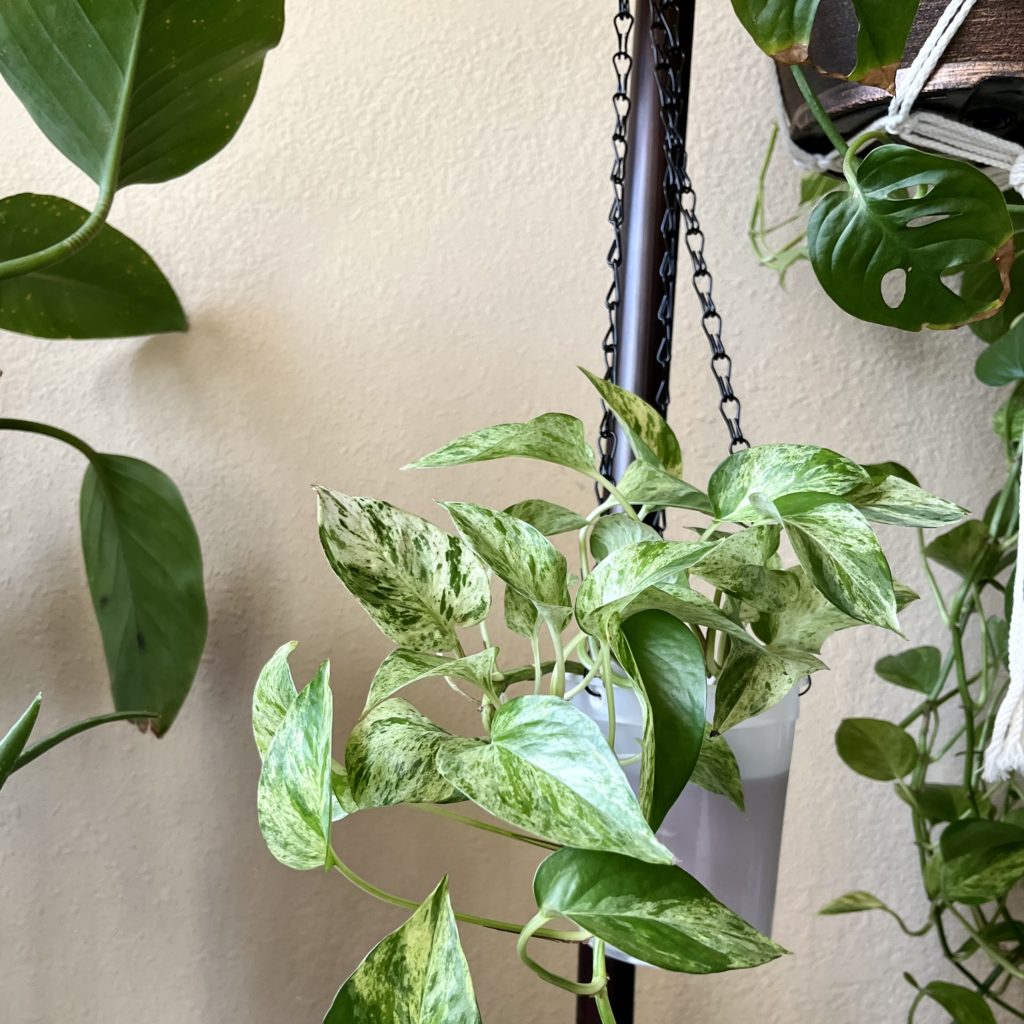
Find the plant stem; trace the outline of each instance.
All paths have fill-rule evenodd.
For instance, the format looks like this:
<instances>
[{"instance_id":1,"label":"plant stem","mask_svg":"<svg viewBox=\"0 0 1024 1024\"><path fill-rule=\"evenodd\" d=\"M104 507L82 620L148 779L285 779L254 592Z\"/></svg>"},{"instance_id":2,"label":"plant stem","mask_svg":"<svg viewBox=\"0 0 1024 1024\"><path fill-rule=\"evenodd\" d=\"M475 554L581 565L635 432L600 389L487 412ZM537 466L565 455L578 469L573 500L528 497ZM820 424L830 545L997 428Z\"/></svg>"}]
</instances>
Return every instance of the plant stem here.
<instances>
[{"instance_id":1,"label":"plant stem","mask_svg":"<svg viewBox=\"0 0 1024 1024\"><path fill-rule=\"evenodd\" d=\"M560 633L549 620L544 619L551 639L555 657L555 662L551 677L550 692L553 696L564 697L565 693L566 670L565 655Z\"/></svg>"},{"instance_id":2,"label":"plant stem","mask_svg":"<svg viewBox=\"0 0 1024 1024\"><path fill-rule=\"evenodd\" d=\"M607 736L609 746L614 754L617 729L614 683L612 677L610 648L606 643L602 645L601 656L604 669L604 685L608 714L608 727Z\"/></svg>"},{"instance_id":3,"label":"plant stem","mask_svg":"<svg viewBox=\"0 0 1024 1024\"><path fill-rule=\"evenodd\" d=\"M551 851L556 851L562 847L557 844L514 830L508 829L445 809L433 804L409 804L413 808L471 827L516 840Z\"/></svg>"},{"instance_id":4,"label":"plant stem","mask_svg":"<svg viewBox=\"0 0 1024 1024\"><path fill-rule=\"evenodd\" d=\"M845 157L849 149L848 145L841 135L810 85L802 68L793 64L791 68L794 79L803 97L819 126L840 155Z\"/></svg>"},{"instance_id":5,"label":"plant stem","mask_svg":"<svg viewBox=\"0 0 1024 1024\"><path fill-rule=\"evenodd\" d=\"M8 418L0 418L0 430L8 430L33 433L53 438L61 441L77 450L92 462L96 461L99 457L98 453L84 441L68 432L56 427L32 421Z\"/></svg>"},{"instance_id":6,"label":"plant stem","mask_svg":"<svg viewBox=\"0 0 1024 1024\"><path fill-rule=\"evenodd\" d=\"M601 940L595 940L593 947L593 982L603 981L603 986L594 996L600 1019L603 1024L616 1024L613 1010L611 1005L608 991L605 942Z\"/></svg>"},{"instance_id":7,"label":"plant stem","mask_svg":"<svg viewBox=\"0 0 1024 1024\"><path fill-rule=\"evenodd\" d=\"M97 716L76 723L47 737L23 751L14 763L11 774L24 767L57 745L79 734L108 723L145 719L150 720L159 718L158 714L147 711L126 711Z\"/></svg>"},{"instance_id":8,"label":"plant stem","mask_svg":"<svg viewBox=\"0 0 1024 1024\"><path fill-rule=\"evenodd\" d=\"M600 989L595 987L595 982L587 983L576 982L550 971L532 959L527 952L527 945L531 937L541 935L544 930L542 926L556 916L545 910L541 909L522 929L516 944L516 952L521 961L543 980L559 988L580 996L593 995ZM589 938L589 933L583 933L577 933ZM605 984L602 978L601 987Z\"/></svg>"},{"instance_id":9,"label":"plant stem","mask_svg":"<svg viewBox=\"0 0 1024 1024\"><path fill-rule=\"evenodd\" d=\"M544 675L540 652L540 639L535 630L531 638L531 647L533 658L534 695L540 694Z\"/></svg>"}]
</instances>

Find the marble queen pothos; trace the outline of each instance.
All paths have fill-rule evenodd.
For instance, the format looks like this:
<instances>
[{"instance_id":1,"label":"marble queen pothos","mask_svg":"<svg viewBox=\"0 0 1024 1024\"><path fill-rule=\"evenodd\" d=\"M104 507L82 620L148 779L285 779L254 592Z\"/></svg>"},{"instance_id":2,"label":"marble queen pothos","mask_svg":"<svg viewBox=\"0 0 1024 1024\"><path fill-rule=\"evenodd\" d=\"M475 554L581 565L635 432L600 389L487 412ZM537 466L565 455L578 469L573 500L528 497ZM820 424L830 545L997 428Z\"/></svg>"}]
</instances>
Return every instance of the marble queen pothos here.
<instances>
[{"instance_id":1,"label":"marble queen pothos","mask_svg":"<svg viewBox=\"0 0 1024 1024\"><path fill-rule=\"evenodd\" d=\"M636 459L616 486L599 474L579 419L555 413L472 432L412 464L421 470L518 456L556 463L600 483L610 498L585 516L543 499L528 499L502 511L464 502L442 502L456 529L453 534L386 502L318 488L320 539L332 569L395 646L370 682L364 712L334 760L328 663L297 693L287 661L294 644L281 646L262 671L253 698L253 731L263 763L258 789L258 824L276 859L297 870L334 869L370 895L413 911L407 922L375 947L338 992L325 1021L474 1022L480 1018L456 922L516 933L518 959L552 985L595 998L603 1021L614 1021L607 993L605 942L667 970L698 974L756 967L786 952L741 919L674 863L655 831L688 781L743 801L738 769L722 733L780 700L796 679L825 667L818 655L831 633L866 623L898 632L898 610L916 596L894 581L871 523L930 528L960 521L964 511L893 474L891 464L860 465L834 452L806 445L765 445L732 455L713 472L705 492L684 480L680 442L656 410L629 393L587 374L629 437ZM525 926L453 910L446 879L422 902L391 894L353 873L332 846L332 825L361 809L417 803L457 823L530 844L546 855L533 880L538 912ZM412 683L432 677L473 694L481 712L478 736L455 736L431 721L399 694ZM635 692L645 712L639 794L634 796L614 750L614 692L619 686ZM551 973L530 956L532 941L594 942L594 978L580 983ZM508 665L491 641L486 621L493 610L531 645L532 662ZM569 702L577 691L595 678L609 686L609 736ZM686 510L688 540L664 540L643 520L665 507ZM565 533L578 534L578 577L548 537ZM713 729L705 725L706 678L719 679ZM468 801L487 813L468 816L449 806ZM503 584L502 609L492 609L492 580ZM797 563L787 568L779 549L784 535Z\"/></svg>"}]
</instances>

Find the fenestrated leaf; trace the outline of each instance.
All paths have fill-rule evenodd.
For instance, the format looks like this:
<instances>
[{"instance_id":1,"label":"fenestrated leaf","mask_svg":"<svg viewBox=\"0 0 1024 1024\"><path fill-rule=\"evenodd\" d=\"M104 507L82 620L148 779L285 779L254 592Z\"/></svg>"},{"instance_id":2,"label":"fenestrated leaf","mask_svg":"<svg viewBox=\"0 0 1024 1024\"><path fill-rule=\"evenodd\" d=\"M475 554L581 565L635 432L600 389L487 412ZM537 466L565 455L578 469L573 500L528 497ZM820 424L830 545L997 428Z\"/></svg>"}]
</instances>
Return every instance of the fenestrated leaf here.
<instances>
[{"instance_id":1,"label":"fenestrated leaf","mask_svg":"<svg viewBox=\"0 0 1024 1024\"><path fill-rule=\"evenodd\" d=\"M801 565L814 584L830 602L853 618L899 632L895 596L890 568L878 540L862 514L851 505L841 501L829 503L808 511L785 516L785 529Z\"/></svg>"},{"instance_id":2,"label":"fenestrated leaf","mask_svg":"<svg viewBox=\"0 0 1024 1024\"><path fill-rule=\"evenodd\" d=\"M924 646L907 650L895 655L884 657L875 663L875 673L885 681L926 695L931 693L938 682L941 665L941 654L936 647Z\"/></svg>"},{"instance_id":3,"label":"fenestrated leaf","mask_svg":"<svg viewBox=\"0 0 1024 1024\"><path fill-rule=\"evenodd\" d=\"M959 506L929 493L897 476L890 476L879 482L873 482L848 494L846 499L861 511L868 520L879 523L909 527L930 528L953 524L963 519L968 512Z\"/></svg>"},{"instance_id":4,"label":"fenestrated leaf","mask_svg":"<svg viewBox=\"0 0 1024 1024\"><path fill-rule=\"evenodd\" d=\"M954 1024L997 1024L993 1012L984 999L978 992L950 982L934 981L925 986L922 991L952 1016Z\"/></svg>"},{"instance_id":5,"label":"fenestrated leaf","mask_svg":"<svg viewBox=\"0 0 1024 1024\"><path fill-rule=\"evenodd\" d=\"M604 631L617 629L615 620L629 600L651 586L674 580L713 548L713 543L650 541L638 542L619 549L600 563L581 585L576 596L576 617L582 629L592 635L603 635Z\"/></svg>"},{"instance_id":6,"label":"fenestrated leaf","mask_svg":"<svg viewBox=\"0 0 1024 1024\"><path fill-rule=\"evenodd\" d=\"M542 614L561 628L571 615L571 602L568 592L568 570L566 558L538 530L517 518L498 511L467 503L442 503L462 536L482 560L507 584L534 602Z\"/></svg>"},{"instance_id":7,"label":"fenestrated leaf","mask_svg":"<svg viewBox=\"0 0 1024 1024\"><path fill-rule=\"evenodd\" d=\"M710 501L704 492L655 465L637 459L627 468L616 488L630 504L645 505L661 508L683 508L711 515L712 509Z\"/></svg>"},{"instance_id":8,"label":"fenestrated leaf","mask_svg":"<svg viewBox=\"0 0 1024 1024\"><path fill-rule=\"evenodd\" d=\"M367 711L353 729L346 743L345 765L353 798L361 808L379 807L418 803L444 803L462 799L461 794L440 775L435 765L435 755L451 738L450 734L426 718L412 705L400 698L390 698Z\"/></svg>"},{"instance_id":9,"label":"fenestrated leaf","mask_svg":"<svg viewBox=\"0 0 1024 1024\"><path fill-rule=\"evenodd\" d=\"M318 487L320 539L331 567L385 635L401 646L432 652L455 649L457 639L454 627L474 625L485 619L490 607L490 586L486 571L474 553L460 540L419 517L378 499L352 497Z\"/></svg>"},{"instance_id":10,"label":"fenestrated leaf","mask_svg":"<svg viewBox=\"0 0 1024 1024\"><path fill-rule=\"evenodd\" d=\"M861 466L830 450L804 445L780 444L758 446L733 454L716 468L709 481L708 493L718 518L738 522L755 521L761 516L751 502L751 495L759 495L773 502L787 495L807 493L841 496L868 481L870 477Z\"/></svg>"},{"instance_id":11,"label":"fenestrated leaf","mask_svg":"<svg viewBox=\"0 0 1024 1024\"><path fill-rule=\"evenodd\" d=\"M506 624L510 630L529 639L536 635L541 625L537 608L530 600L512 588L506 586L504 597L504 616Z\"/></svg>"},{"instance_id":12,"label":"fenestrated leaf","mask_svg":"<svg viewBox=\"0 0 1024 1024\"><path fill-rule=\"evenodd\" d=\"M252 724L254 739L261 758L264 758L272 740L297 696L297 692L288 662L289 656L297 646L297 642L290 642L280 646L260 672L253 694L252 711Z\"/></svg>"},{"instance_id":13,"label":"fenestrated leaf","mask_svg":"<svg viewBox=\"0 0 1024 1024\"><path fill-rule=\"evenodd\" d=\"M689 628L667 612L652 610L628 616L622 627L622 642L616 645L617 656L624 670L636 684L653 731L653 750L645 746L641 773L640 800L652 829L658 828L686 785L697 760L704 734L707 693L707 676L701 644Z\"/></svg>"},{"instance_id":14,"label":"fenestrated leaf","mask_svg":"<svg viewBox=\"0 0 1024 1024\"><path fill-rule=\"evenodd\" d=\"M83 478L80 500L81 539L87 579L101 633L116 710L149 710L160 716L151 723L154 734L161 735L171 726L191 687L205 644L208 620L199 538L179 490L167 475L152 465L121 455L95 454Z\"/></svg>"},{"instance_id":15,"label":"fenestrated leaf","mask_svg":"<svg viewBox=\"0 0 1024 1024\"><path fill-rule=\"evenodd\" d=\"M218 152L234 136L254 97L265 54L279 42L284 22L283 0L206 0L200 11L165 0L136 3L82 3L78 0L6 0L0 13L0 72L49 140L98 183L112 170L115 185L163 181L185 173ZM124 132L123 148L117 153L119 133Z\"/></svg>"},{"instance_id":16,"label":"fenestrated leaf","mask_svg":"<svg viewBox=\"0 0 1024 1024\"><path fill-rule=\"evenodd\" d=\"M603 516L597 520L590 534L590 549L595 559L602 560L621 548L642 541L653 540L657 541L661 539L657 531L650 526L625 513L618 513Z\"/></svg>"},{"instance_id":17,"label":"fenestrated leaf","mask_svg":"<svg viewBox=\"0 0 1024 1024\"><path fill-rule=\"evenodd\" d=\"M151 257L135 241L106 224L85 248L45 269L0 280L0 328L44 338L109 338L139 336L187 330L187 319L174 290ZM21 194L0 200L0 261L32 254L70 236L87 220L87 211L64 199L47 195Z\"/></svg>"},{"instance_id":18,"label":"fenestrated leaf","mask_svg":"<svg viewBox=\"0 0 1024 1024\"><path fill-rule=\"evenodd\" d=\"M902 728L884 720L869 718L852 718L843 720L836 733L835 741L838 753L847 766L863 776L880 781L893 781L904 777L913 770L917 756L917 747L912 737Z\"/></svg>"},{"instance_id":19,"label":"fenestrated leaf","mask_svg":"<svg viewBox=\"0 0 1024 1024\"><path fill-rule=\"evenodd\" d=\"M26 746L39 714L43 694L39 693L0 740L0 790L11 773L18 758Z\"/></svg>"},{"instance_id":20,"label":"fenestrated leaf","mask_svg":"<svg viewBox=\"0 0 1024 1024\"><path fill-rule=\"evenodd\" d=\"M584 369L584 373L598 391L603 401L625 431L637 460L666 469L673 477L681 476L683 463L679 442L671 428L656 409L639 396L597 376Z\"/></svg>"},{"instance_id":21,"label":"fenestrated leaf","mask_svg":"<svg viewBox=\"0 0 1024 1024\"><path fill-rule=\"evenodd\" d=\"M371 683L364 710L368 710L412 683L428 678L449 676L459 678L472 683L487 693L494 693L492 678L495 672L498 647L489 647L483 651L461 658L451 658L400 648L388 655L377 671Z\"/></svg>"},{"instance_id":22,"label":"fenestrated leaf","mask_svg":"<svg viewBox=\"0 0 1024 1024\"><path fill-rule=\"evenodd\" d=\"M763 712L778 703L799 679L824 667L821 661L809 653L795 650L776 651L768 649L745 647L733 647L717 679L714 724L715 733L723 733L745 720Z\"/></svg>"},{"instance_id":23,"label":"fenestrated leaf","mask_svg":"<svg viewBox=\"0 0 1024 1024\"><path fill-rule=\"evenodd\" d=\"M546 536L551 536L582 529L588 524L586 518L566 508L542 499L529 499L510 506L503 511L507 514L524 521Z\"/></svg>"},{"instance_id":24,"label":"fenestrated leaf","mask_svg":"<svg viewBox=\"0 0 1024 1024\"><path fill-rule=\"evenodd\" d=\"M978 265L994 264L1001 268L1001 280L1006 280L1012 260L1012 226L1005 202L997 186L979 169L967 163L902 145L886 144L873 149L848 176L851 191L826 195L813 212L808 226L809 258L823 288L840 307L858 318L910 331L956 327L1000 308L1006 289L978 297L958 295L943 278ZM899 276L904 287L902 297L886 297L890 278Z\"/></svg>"},{"instance_id":25,"label":"fenestrated leaf","mask_svg":"<svg viewBox=\"0 0 1024 1024\"><path fill-rule=\"evenodd\" d=\"M784 955L786 951L738 917L681 868L667 865L652 865L614 854L564 848L548 857L541 865L534 879L534 894L538 907L563 916L641 961L669 970L693 974L706 974L761 965Z\"/></svg>"},{"instance_id":26,"label":"fenestrated leaf","mask_svg":"<svg viewBox=\"0 0 1024 1024\"><path fill-rule=\"evenodd\" d=\"M266 752L258 785L257 804L259 827L270 852L282 863L297 870L306 870L325 866L329 857L333 794L332 789L331 752L332 698L329 683L329 665L324 662L315 678L298 695L287 711Z\"/></svg>"},{"instance_id":27,"label":"fenestrated leaf","mask_svg":"<svg viewBox=\"0 0 1024 1024\"><path fill-rule=\"evenodd\" d=\"M985 578L995 570L998 564L998 553L989 536L989 530L982 521L972 519L966 521L931 541L924 550L928 558L963 577L973 574L973 578L976 582Z\"/></svg>"},{"instance_id":28,"label":"fenestrated leaf","mask_svg":"<svg viewBox=\"0 0 1024 1024\"><path fill-rule=\"evenodd\" d=\"M884 89L890 92L894 91L896 72L902 60L908 37L918 9L919 0L851 0L859 22L856 64L848 77L855 81Z\"/></svg>"},{"instance_id":29,"label":"fenestrated leaf","mask_svg":"<svg viewBox=\"0 0 1024 1024\"><path fill-rule=\"evenodd\" d=\"M442 776L490 814L554 842L589 849L608 850L655 863L671 863L671 853L652 835L620 766L598 727L582 712L558 697L524 696L504 703L492 720L490 742L452 738L438 751L437 764Z\"/></svg>"},{"instance_id":30,"label":"fenestrated leaf","mask_svg":"<svg viewBox=\"0 0 1024 1024\"><path fill-rule=\"evenodd\" d=\"M808 54L808 46L819 0L732 0L733 9L744 27L762 50L783 64L800 64L806 61Z\"/></svg>"},{"instance_id":31,"label":"fenestrated leaf","mask_svg":"<svg viewBox=\"0 0 1024 1024\"><path fill-rule=\"evenodd\" d=\"M577 470L591 477L596 475L593 452L588 444L582 422L576 418L562 413L548 413L524 423L499 424L466 434L411 464L408 468L436 468L513 457L529 458L553 463Z\"/></svg>"},{"instance_id":32,"label":"fenestrated leaf","mask_svg":"<svg viewBox=\"0 0 1024 1024\"><path fill-rule=\"evenodd\" d=\"M1024 323L1017 323L1002 337L994 341L981 353L976 362L975 370L977 378L987 386L998 387L1024 380Z\"/></svg>"},{"instance_id":33,"label":"fenestrated leaf","mask_svg":"<svg viewBox=\"0 0 1024 1024\"><path fill-rule=\"evenodd\" d=\"M726 797L741 811L745 811L745 803L742 779L737 762L732 750L724 736L712 736L712 727L705 722L703 739L698 758L690 778L690 784L695 785L711 793Z\"/></svg>"},{"instance_id":34,"label":"fenestrated leaf","mask_svg":"<svg viewBox=\"0 0 1024 1024\"><path fill-rule=\"evenodd\" d=\"M1024 876L1024 828L1010 823L975 819L954 822L945 829L940 840L942 859L941 883L944 894L950 899L971 904L978 904L1001 898Z\"/></svg>"},{"instance_id":35,"label":"fenestrated leaf","mask_svg":"<svg viewBox=\"0 0 1024 1024\"><path fill-rule=\"evenodd\" d=\"M1021 254L1024 244L1019 233L1015 238L1015 257L1009 280L1010 289L1007 299L998 311L984 319L975 321L969 325L972 332L988 344L1005 335L1024 311L1024 259ZM960 291L970 301L985 301L1001 294L1004 289L1004 283L1001 278L1000 268L991 263L967 268L963 276Z\"/></svg>"},{"instance_id":36,"label":"fenestrated leaf","mask_svg":"<svg viewBox=\"0 0 1024 1024\"><path fill-rule=\"evenodd\" d=\"M433 892L405 923L375 946L339 991L325 1019L324 1024L470 1024L480 1024L481 1020L466 959L462 950L448 892L448 881L446 876Z\"/></svg>"}]
</instances>

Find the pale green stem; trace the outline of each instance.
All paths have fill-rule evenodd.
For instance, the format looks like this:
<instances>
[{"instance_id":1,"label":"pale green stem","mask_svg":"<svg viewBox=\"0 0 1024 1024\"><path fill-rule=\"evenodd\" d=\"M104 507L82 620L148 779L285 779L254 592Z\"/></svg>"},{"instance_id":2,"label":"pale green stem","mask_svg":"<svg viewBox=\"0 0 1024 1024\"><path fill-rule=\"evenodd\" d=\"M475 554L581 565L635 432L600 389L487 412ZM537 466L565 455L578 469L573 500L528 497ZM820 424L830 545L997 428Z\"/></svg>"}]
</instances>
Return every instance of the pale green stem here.
<instances>
[{"instance_id":1,"label":"pale green stem","mask_svg":"<svg viewBox=\"0 0 1024 1024\"><path fill-rule=\"evenodd\" d=\"M599 666L595 663L587 672L579 684L578 684L565 694L565 700L571 701L586 689L589 684L596 676L598 672Z\"/></svg>"},{"instance_id":2,"label":"pale green stem","mask_svg":"<svg viewBox=\"0 0 1024 1024\"><path fill-rule=\"evenodd\" d=\"M527 946L531 937L543 935L543 926L556 916L542 909L522 928L516 944L516 951L520 960L544 981L564 990L580 996L592 995L599 991L594 982L588 983L575 982L550 971L532 959L527 952ZM590 935L585 932L569 933L581 937L571 941L581 941ZM605 984L602 978L601 987Z\"/></svg>"},{"instance_id":3,"label":"pale green stem","mask_svg":"<svg viewBox=\"0 0 1024 1024\"><path fill-rule=\"evenodd\" d=\"M422 811L474 828L512 839L551 851L562 849L559 845L527 834L512 830L451 811L433 804L410 804L410 806Z\"/></svg>"},{"instance_id":4,"label":"pale green stem","mask_svg":"<svg viewBox=\"0 0 1024 1024\"><path fill-rule=\"evenodd\" d=\"M555 666L551 675L550 688L551 695L564 698L565 692L565 654L561 636L549 620L544 619L551 639L555 660Z\"/></svg>"},{"instance_id":5,"label":"pale green stem","mask_svg":"<svg viewBox=\"0 0 1024 1024\"><path fill-rule=\"evenodd\" d=\"M539 695L542 687L544 674L541 660L539 635L535 632L531 638L531 647L533 656L534 670L534 694Z\"/></svg>"},{"instance_id":6,"label":"pale green stem","mask_svg":"<svg viewBox=\"0 0 1024 1024\"><path fill-rule=\"evenodd\" d=\"M485 650L493 646L487 625L485 621L482 621L479 625L479 630L484 649Z\"/></svg>"},{"instance_id":7,"label":"pale green stem","mask_svg":"<svg viewBox=\"0 0 1024 1024\"><path fill-rule=\"evenodd\" d=\"M810 85L803 71L799 66L793 65L791 69L795 81L810 111L826 136L840 155L845 156L848 150L848 145L841 135Z\"/></svg>"},{"instance_id":8,"label":"pale green stem","mask_svg":"<svg viewBox=\"0 0 1024 1024\"><path fill-rule=\"evenodd\" d=\"M605 944L604 940L595 940L593 947L593 984L600 980L603 984L601 989L594 996L600 1019L603 1024L616 1024L615 1019L608 992Z\"/></svg>"},{"instance_id":9,"label":"pale green stem","mask_svg":"<svg viewBox=\"0 0 1024 1024\"><path fill-rule=\"evenodd\" d=\"M146 711L126 711L97 716L76 723L47 737L24 750L14 763L11 774L19 770L64 741L84 732L105 724L124 721L151 720L159 718L158 714Z\"/></svg>"},{"instance_id":10,"label":"pale green stem","mask_svg":"<svg viewBox=\"0 0 1024 1024\"><path fill-rule=\"evenodd\" d=\"M610 649L607 644L602 644L602 658L604 666L604 684L608 713L608 743L613 752L615 751L616 730L615 687L612 675Z\"/></svg>"}]
</instances>

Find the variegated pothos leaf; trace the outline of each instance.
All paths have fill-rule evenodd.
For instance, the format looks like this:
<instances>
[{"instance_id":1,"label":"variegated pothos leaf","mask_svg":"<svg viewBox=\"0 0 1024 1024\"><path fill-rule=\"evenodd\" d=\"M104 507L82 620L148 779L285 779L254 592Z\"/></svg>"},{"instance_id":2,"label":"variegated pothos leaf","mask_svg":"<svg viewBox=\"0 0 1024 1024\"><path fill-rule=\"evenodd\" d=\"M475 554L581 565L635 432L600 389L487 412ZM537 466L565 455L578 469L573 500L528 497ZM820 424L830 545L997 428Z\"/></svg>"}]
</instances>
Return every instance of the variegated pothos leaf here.
<instances>
[{"instance_id":1,"label":"variegated pothos leaf","mask_svg":"<svg viewBox=\"0 0 1024 1024\"><path fill-rule=\"evenodd\" d=\"M637 460L630 464L618 484L617 489L630 504L647 505L653 508L680 508L711 514L712 506L706 494L690 484L673 476L662 468L643 461Z\"/></svg>"},{"instance_id":2,"label":"variegated pothos leaf","mask_svg":"<svg viewBox=\"0 0 1024 1024\"><path fill-rule=\"evenodd\" d=\"M496 671L497 647L489 647L483 651L461 658L452 658L400 648L388 655L377 671L371 683L364 710L368 710L412 683L432 677L456 677L474 684L488 694L494 694L492 679Z\"/></svg>"},{"instance_id":3,"label":"variegated pothos leaf","mask_svg":"<svg viewBox=\"0 0 1024 1024\"><path fill-rule=\"evenodd\" d=\"M648 540L658 541L662 538L652 527L632 516L624 513L616 513L602 516L595 523L590 534L590 549L595 559L599 561L604 560L617 550L630 544Z\"/></svg>"},{"instance_id":4,"label":"variegated pothos leaf","mask_svg":"<svg viewBox=\"0 0 1024 1024\"><path fill-rule=\"evenodd\" d=\"M801 651L758 649L746 647L735 647L729 654L717 680L714 725L715 732L722 733L744 721L769 709L786 695L798 679L826 667L812 654Z\"/></svg>"},{"instance_id":5,"label":"variegated pothos leaf","mask_svg":"<svg viewBox=\"0 0 1024 1024\"><path fill-rule=\"evenodd\" d=\"M880 481L875 481L856 489L847 496L847 500L859 509L868 520L884 524L923 528L931 528L954 524L960 521L968 514L967 510L936 496L897 476L891 475Z\"/></svg>"},{"instance_id":6,"label":"variegated pothos leaf","mask_svg":"<svg viewBox=\"0 0 1024 1024\"><path fill-rule=\"evenodd\" d=\"M529 499L509 506L504 512L529 524L546 536L552 536L581 529L587 525L587 520L571 510L543 499Z\"/></svg>"},{"instance_id":7,"label":"variegated pothos leaf","mask_svg":"<svg viewBox=\"0 0 1024 1024\"><path fill-rule=\"evenodd\" d=\"M255 743L263 759L288 710L296 698L297 693L288 662L288 657L297 645L295 641L280 646L260 672L253 695L252 712L252 724Z\"/></svg>"},{"instance_id":8,"label":"variegated pothos leaf","mask_svg":"<svg viewBox=\"0 0 1024 1024\"><path fill-rule=\"evenodd\" d=\"M454 627L475 625L485 618L490 608L490 587L485 568L463 542L423 519L381 500L348 496L318 487L320 538L331 567L380 628L393 642L416 650L434 652L455 649L457 639Z\"/></svg>"},{"instance_id":9,"label":"variegated pothos leaf","mask_svg":"<svg viewBox=\"0 0 1024 1024\"><path fill-rule=\"evenodd\" d=\"M705 723L703 740L698 758L690 778L690 783L714 794L723 796L730 800L741 812L745 811L745 803L742 779L735 756L725 737L720 735L712 736L712 727Z\"/></svg>"}]
</instances>

